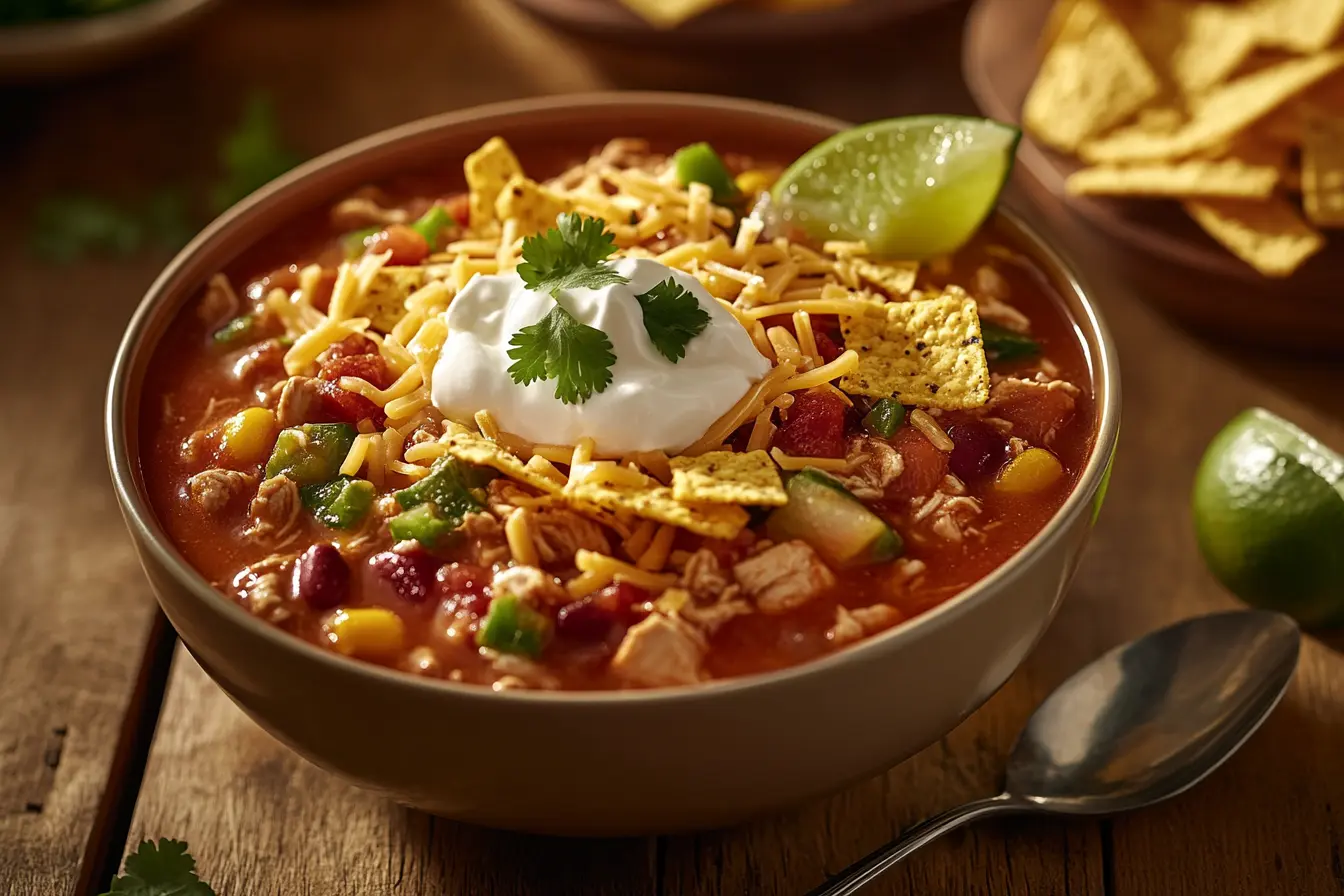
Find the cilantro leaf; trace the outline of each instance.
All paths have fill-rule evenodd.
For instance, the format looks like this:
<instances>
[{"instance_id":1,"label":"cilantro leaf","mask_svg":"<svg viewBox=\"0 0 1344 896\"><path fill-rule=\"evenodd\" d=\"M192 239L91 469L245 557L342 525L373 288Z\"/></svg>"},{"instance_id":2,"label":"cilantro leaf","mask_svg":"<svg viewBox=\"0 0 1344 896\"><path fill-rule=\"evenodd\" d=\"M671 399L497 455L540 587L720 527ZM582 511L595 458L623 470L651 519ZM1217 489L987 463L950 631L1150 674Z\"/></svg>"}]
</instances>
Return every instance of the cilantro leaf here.
<instances>
[{"instance_id":1,"label":"cilantro leaf","mask_svg":"<svg viewBox=\"0 0 1344 896\"><path fill-rule=\"evenodd\" d=\"M60 263L69 263L91 252L105 252L123 256L132 254L144 244L145 228L136 215L124 207L96 196L71 194L47 199L37 207L31 246L43 259Z\"/></svg>"},{"instance_id":2,"label":"cilantro leaf","mask_svg":"<svg viewBox=\"0 0 1344 896\"><path fill-rule=\"evenodd\" d=\"M126 857L123 875L113 879L110 891L103 896L121 894L128 896L217 896L212 888L199 879L195 871L195 860L187 853L187 844L177 840L160 839L157 844L148 840L142 842L137 850Z\"/></svg>"},{"instance_id":3,"label":"cilantro leaf","mask_svg":"<svg viewBox=\"0 0 1344 896\"><path fill-rule=\"evenodd\" d=\"M521 255L523 260L517 267L518 274L530 290L546 292L554 296L563 289L576 288L596 289L608 285L626 283L629 279L617 273L605 260L615 251L614 236L607 232L605 220L567 212L557 216L557 228L551 228L543 234L524 238Z\"/></svg>"},{"instance_id":4,"label":"cilantro leaf","mask_svg":"<svg viewBox=\"0 0 1344 896\"><path fill-rule=\"evenodd\" d=\"M556 379L555 397L566 404L578 404L605 390L612 380L611 369L616 360L610 340L602 331L579 322L570 312L558 303L541 321L517 331L510 340L511 349L506 354L516 362L507 369L513 380L523 386L538 380Z\"/></svg>"},{"instance_id":5,"label":"cilantro leaf","mask_svg":"<svg viewBox=\"0 0 1344 896\"><path fill-rule=\"evenodd\" d=\"M301 159L284 145L270 100L263 94L253 94L248 100L241 120L221 146L220 158L225 174L224 179L213 188L211 202L216 212L221 212L296 165Z\"/></svg>"},{"instance_id":6,"label":"cilantro leaf","mask_svg":"<svg viewBox=\"0 0 1344 896\"><path fill-rule=\"evenodd\" d=\"M669 361L676 363L684 357L687 344L704 330L710 322L710 316L700 305L694 294L670 277L649 290L635 296L642 309L645 329L654 347Z\"/></svg>"}]
</instances>

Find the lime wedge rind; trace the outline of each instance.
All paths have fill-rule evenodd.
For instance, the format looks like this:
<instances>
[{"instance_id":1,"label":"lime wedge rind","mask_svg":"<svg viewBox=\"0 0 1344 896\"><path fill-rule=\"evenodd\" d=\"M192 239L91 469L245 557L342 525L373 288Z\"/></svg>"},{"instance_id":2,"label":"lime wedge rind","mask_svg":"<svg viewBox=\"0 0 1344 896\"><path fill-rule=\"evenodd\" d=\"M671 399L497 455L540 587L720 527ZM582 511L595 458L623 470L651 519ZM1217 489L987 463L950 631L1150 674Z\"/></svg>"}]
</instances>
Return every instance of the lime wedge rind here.
<instances>
[{"instance_id":1,"label":"lime wedge rind","mask_svg":"<svg viewBox=\"0 0 1344 896\"><path fill-rule=\"evenodd\" d=\"M950 254L970 239L992 210L1011 172L1021 130L989 119L960 116L918 116L875 122L833 136L804 154L778 179L771 196L784 224L798 227L815 240L865 240L873 252L882 256L918 259Z\"/></svg>"}]
</instances>

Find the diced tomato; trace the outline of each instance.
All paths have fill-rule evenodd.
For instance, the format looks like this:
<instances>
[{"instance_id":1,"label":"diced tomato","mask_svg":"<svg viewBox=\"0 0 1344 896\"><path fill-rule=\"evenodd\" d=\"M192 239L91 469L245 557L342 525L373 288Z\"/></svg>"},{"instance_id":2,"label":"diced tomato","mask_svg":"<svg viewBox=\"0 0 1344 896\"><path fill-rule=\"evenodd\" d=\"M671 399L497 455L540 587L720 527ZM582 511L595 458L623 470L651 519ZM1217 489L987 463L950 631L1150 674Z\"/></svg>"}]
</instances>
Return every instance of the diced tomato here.
<instances>
[{"instance_id":1,"label":"diced tomato","mask_svg":"<svg viewBox=\"0 0 1344 896\"><path fill-rule=\"evenodd\" d=\"M789 455L835 458L844 457L846 452L845 437L845 425L846 405L837 395L821 392L795 392L795 400L788 412L788 418L780 426L771 443Z\"/></svg>"},{"instance_id":2,"label":"diced tomato","mask_svg":"<svg viewBox=\"0 0 1344 896\"><path fill-rule=\"evenodd\" d=\"M331 380L318 380L316 386L321 402L321 414L332 422L344 422L356 424L365 419L371 420L376 427L382 428L386 421L386 416L383 410L375 403L362 395L345 390Z\"/></svg>"},{"instance_id":3,"label":"diced tomato","mask_svg":"<svg viewBox=\"0 0 1344 896\"><path fill-rule=\"evenodd\" d=\"M459 194L449 199L443 203L449 213L460 226L465 227L469 224L469 194Z\"/></svg>"},{"instance_id":4,"label":"diced tomato","mask_svg":"<svg viewBox=\"0 0 1344 896\"><path fill-rule=\"evenodd\" d=\"M379 354L363 354L347 355L328 359L321 366L319 377L324 380L337 381L342 377L354 377L363 379L379 389L385 389L391 384L392 378L385 361Z\"/></svg>"},{"instance_id":5,"label":"diced tomato","mask_svg":"<svg viewBox=\"0 0 1344 896\"><path fill-rule=\"evenodd\" d=\"M815 331L814 336L818 351L825 362L829 363L839 357L843 352L843 347L834 340L832 336L823 331Z\"/></svg>"},{"instance_id":6,"label":"diced tomato","mask_svg":"<svg viewBox=\"0 0 1344 896\"><path fill-rule=\"evenodd\" d=\"M377 255L391 250L391 256L386 263L391 266L419 265L430 253L429 244L421 234L406 225L393 224L370 238L366 244L368 254Z\"/></svg>"},{"instance_id":7,"label":"diced tomato","mask_svg":"<svg viewBox=\"0 0 1344 896\"><path fill-rule=\"evenodd\" d=\"M908 424L899 427L889 442L903 458L902 474L886 489L886 497L890 499L907 499L931 495L947 474L949 462L949 455L938 449L916 428Z\"/></svg>"},{"instance_id":8,"label":"diced tomato","mask_svg":"<svg viewBox=\"0 0 1344 896\"><path fill-rule=\"evenodd\" d=\"M1052 389L1034 384L1023 384L1007 381L996 386L992 414L1014 423L1013 434L1035 445L1048 445L1062 428L1067 425L1074 415L1076 407L1075 399L1063 389Z\"/></svg>"},{"instance_id":9,"label":"diced tomato","mask_svg":"<svg viewBox=\"0 0 1344 896\"><path fill-rule=\"evenodd\" d=\"M377 345L371 340L357 332L348 336L343 340L328 347L318 359L323 365L335 359L354 356L373 354L377 354Z\"/></svg>"},{"instance_id":10,"label":"diced tomato","mask_svg":"<svg viewBox=\"0 0 1344 896\"><path fill-rule=\"evenodd\" d=\"M311 301L313 306L324 313L328 310L337 275L334 270L324 269L314 286Z\"/></svg>"}]
</instances>

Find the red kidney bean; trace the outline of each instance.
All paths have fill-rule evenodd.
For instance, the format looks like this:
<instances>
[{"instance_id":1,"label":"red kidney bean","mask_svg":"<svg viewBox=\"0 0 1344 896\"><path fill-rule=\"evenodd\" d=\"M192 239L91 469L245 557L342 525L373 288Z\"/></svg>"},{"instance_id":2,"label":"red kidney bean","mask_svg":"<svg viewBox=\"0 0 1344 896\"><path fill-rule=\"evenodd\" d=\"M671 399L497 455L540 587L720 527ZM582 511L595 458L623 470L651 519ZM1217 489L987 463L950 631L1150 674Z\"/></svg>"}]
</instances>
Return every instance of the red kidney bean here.
<instances>
[{"instance_id":1,"label":"red kidney bean","mask_svg":"<svg viewBox=\"0 0 1344 896\"><path fill-rule=\"evenodd\" d=\"M617 613L613 610L602 607L590 596L561 607L556 617L555 630L562 637L581 642L595 642L605 640L617 621Z\"/></svg>"},{"instance_id":2,"label":"red kidney bean","mask_svg":"<svg viewBox=\"0 0 1344 896\"><path fill-rule=\"evenodd\" d=\"M632 606L649 600L651 596L649 590L621 581L605 587L588 596L596 605L606 610L617 613L623 613Z\"/></svg>"},{"instance_id":3,"label":"red kidney bean","mask_svg":"<svg viewBox=\"0 0 1344 896\"><path fill-rule=\"evenodd\" d=\"M456 562L441 567L437 574L437 589L439 598L446 602L451 602L458 608L470 610L480 615L484 614L488 608L491 598L489 586L492 577L490 570L476 565Z\"/></svg>"},{"instance_id":4,"label":"red kidney bean","mask_svg":"<svg viewBox=\"0 0 1344 896\"><path fill-rule=\"evenodd\" d=\"M350 591L350 571L338 549L329 543L319 543L309 547L296 561L293 572L293 590L296 595L315 610L323 611L336 608L347 601Z\"/></svg>"},{"instance_id":5,"label":"red kidney bean","mask_svg":"<svg viewBox=\"0 0 1344 896\"><path fill-rule=\"evenodd\" d=\"M949 460L951 472L964 481L971 481L996 472L1008 458L1008 442L995 428L976 420L952 425L947 432L954 444Z\"/></svg>"},{"instance_id":6,"label":"red kidney bean","mask_svg":"<svg viewBox=\"0 0 1344 896\"><path fill-rule=\"evenodd\" d=\"M417 604L423 603L435 590L435 575L441 562L425 552L417 549L403 553L388 551L377 554L369 559L369 565L376 577L385 583L400 597L410 603Z\"/></svg>"}]
</instances>

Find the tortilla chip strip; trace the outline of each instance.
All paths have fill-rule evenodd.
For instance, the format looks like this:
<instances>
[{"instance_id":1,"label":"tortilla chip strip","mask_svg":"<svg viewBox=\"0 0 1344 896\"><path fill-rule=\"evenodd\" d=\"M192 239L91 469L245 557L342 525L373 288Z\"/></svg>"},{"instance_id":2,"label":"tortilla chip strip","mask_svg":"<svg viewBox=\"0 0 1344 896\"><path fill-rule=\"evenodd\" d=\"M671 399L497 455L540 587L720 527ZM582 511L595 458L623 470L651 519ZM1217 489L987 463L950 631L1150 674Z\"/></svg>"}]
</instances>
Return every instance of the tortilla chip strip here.
<instances>
[{"instance_id":1,"label":"tortilla chip strip","mask_svg":"<svg viewBox=\"0 0 1344 896\"><path fill-rule=\"evenodd\" d=\"M1292 205L1281 197L1269 201L1213 200L1192 200L1184 204L1187 211L1196 222L1215 239L1262 274L1269 277L1287 277L1324 246L1324 238L1300 218Z\"/></svg>"},{"instance_id":2,"label":"tortilla chip strip","mask_svg":"<svg viewBox=\"0 0 1344 896\"><path fill-rule=\"evenodd\" d=\"M1133 36L1148 60L1161 75L1187 96L1199 94L1224 81L1248 58L1256 46L1257 34L1250 17L1239 7L1220 2L1187 2L1183 0L1152 0L1138 8L1133 23Z\"/></svg>"},{"instance_id":3,"label":"tortilla chip strip","mask_svg":"<svg viewBox=\"0 0 1344 896\"><path fill-rule=\"evenodd\" d=\"M1260 43L1265 46L1278 47L1302 53L1319 52L1334 42L1344 27L1344 0L1251 0L1246 7Z\"/></svg>"},{"instance_id":4,"label":"tortilla chip strip","mask_svg":"<svg viewBox=\"0 0 1344 896\"><path fill-rule=\"evenodd\" d=\"M1066 189L1074 195L1146 196L1151 197L1211 197L1261 199L1271 196L1279 176L1279 170L1276 166L1251 164L1238 159L1192 160L1171 164L1152 163L1121 167L1101 166L1079 170L1069 177Z\"/></svg>"},{"instance_id":5,"label":"tortilla chip strip","mask_svg":"<svg viewBox=\"0 0 1344 896\"><path fill-rule=\"evenodd\" d=\"M716 504L779 506L786 504L788 499L775 464L764 450L743 453L728 451L713 451L694 457L676 457L669 460L673 472L672 495L676 500Z\"/></svg>"},{"instance_id":6,"label":"tortilla chip strip","mask_svg":"<svg viewBox=\"0 0 1344 896\"><path fill-rule=\"evenodd\" d=\"M523 175L522 167L506 142L501 137L493 137L465 159L464 172L469 191L469 211L470 225L473 229L480 228L496 220L496 203L505 187L512 179Z\"/></svg>"},{"instance_id":7,"label":"tortilla chip strip","mask_svg":"<svg viewBox=\"0 0 1344 896\"><path fill-rule=\"evenodd\" d=\"M1310 57L1295 58L1260 70L1214 89L1200 99L1189 122L1173 133L1156 135L1127 129L1123 132L1083 144L1078 155L1092 164L1168 160L1188 156L1228 140L1344 65L1344 51L1333 51Z\"/></svg>"},{"instance_id":8,"label":"tortilla chip strip","mask_svg":"<svg viewBox=\"0 0 1344 896\"><path fill-rule=\"evenodd\" d=\"M878 263L856 258L851 261L855 274L863 280L881 289L893 298L901 297L911 292L915 286L920 266L918 262L890 262Z\"/></svg>"},{"instance_id":9,"label":"tortilla chip strip","mask_svg":"<svg viewBox=\"0 0 1344 896\"><path fill-rule=\"evenodd\" d=\"M582 509L586 505L613 511L626 511L639 517L670 525L712 538L732 539L749 523L749 514L740 506L705 504L678 501L674 498L672 489L661 485L639 488L620 487L584 481L565 492L564 499Z\"/></svg>"},{"instance_id":10,"label":"tortilla chip strip","mask_svg":"<svg viewBox=\"0 0 1344 896\"><path fill-rule=\"evenodd\" d=\"M1330 228L1344 227L1344 116L1328 113L1321 110L1308 110L1304 116L1304 142L1302 152L1301 186L1305 213L1316 226Z\"/></svg>"},{"instance_id":11,"label":"tortilla chip strip","mask_svg":"<svg viewBox=\"0 0 1344 896\"><path fill-rule=\"evenodd\" d=\"M492 468L515 480L531 486L546 494L559 495L563 490L563 485L543 474L526 467L523 461L497 443L473 433L458 432L445 436L448 454L467 463Z\"/></svg>"},{"instance_id":12,"label":"tortilla chip strip","mask_svg":"<svg viewBox=\"0 0 1344 896\"><path fill-rule=\"evenodd\" d=\"M1059 34L1047 53L1023 106L1023 124L1036 138L1057 149L1073 152L1085 141L1126 120L1159 94L1159 81L1128 31L1099 0L1075 0L1059 28Z\"/></svg>"},{"instance_id":13,"label":"tortilla chip strip","mask_svg":"<svg viewBox=\"0 0 1344 896\"><path fill-rule=\"evenodd\" d=\"M507 183L499 194L494 207L496 214L501 221L516 220L518 225L517 235L521 237L534 235L555 226L557 217L570 209L569 204L549 189L521 175L515 175Z\"/></svg>"},{"instance_id":14,"label":"tortilla chip strip","mask_svg":"<svg viewBox=\"0 0 1344 896\"><path fill-rule=\"evenodd\" d=\"M840 386L845 392L876 397L894 397L904 405L953 409L981 407L988 399L989 375L975 300L957 287L950 287L939 297L884 305L859 316L841 318L846 347L859 354L858 369L842 378Z\"/></svg>"}]
</instances>

